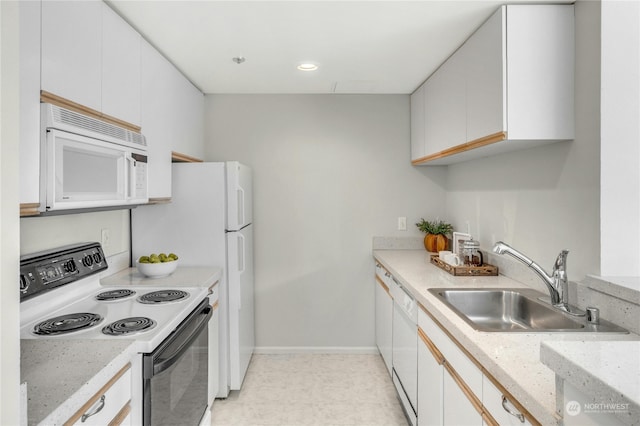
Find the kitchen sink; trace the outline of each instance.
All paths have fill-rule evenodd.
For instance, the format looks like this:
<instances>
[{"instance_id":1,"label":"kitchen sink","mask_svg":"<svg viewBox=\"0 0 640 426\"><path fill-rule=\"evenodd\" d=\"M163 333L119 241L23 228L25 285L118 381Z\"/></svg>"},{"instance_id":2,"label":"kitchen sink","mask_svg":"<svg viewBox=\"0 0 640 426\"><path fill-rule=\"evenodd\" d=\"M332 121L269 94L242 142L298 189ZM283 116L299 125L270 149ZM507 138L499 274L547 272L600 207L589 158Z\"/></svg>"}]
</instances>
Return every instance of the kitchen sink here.
<instances>
[{"instance_id":1,"label":"kitchen sink","mask_svg":"<svg viewBox=\"0 0 640 426\"><path fill-rule=\"evenodd\" d=\"M556 309L539 299L544 296L534 290L524 289L489 289L467 288L456 289L446 288L428 289L433 294L473 328L479 331L490 332L601 332L628 333L628 331L602 319L599 324L589 324L584 317L572 317Z\"/></svg>"}]
</instances>

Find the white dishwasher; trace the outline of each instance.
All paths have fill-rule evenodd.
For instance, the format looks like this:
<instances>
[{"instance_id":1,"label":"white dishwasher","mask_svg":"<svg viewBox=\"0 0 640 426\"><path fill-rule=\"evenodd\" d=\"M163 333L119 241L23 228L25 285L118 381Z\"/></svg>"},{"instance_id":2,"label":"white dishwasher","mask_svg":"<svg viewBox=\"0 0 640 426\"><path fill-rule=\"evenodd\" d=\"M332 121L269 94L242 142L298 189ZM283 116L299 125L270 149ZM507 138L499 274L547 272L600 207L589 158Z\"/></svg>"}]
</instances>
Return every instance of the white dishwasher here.
<instances>
[{"instance_id":1,"label":"white dishwasher","mask_svg":"<svg viewBox=\"0 0 640 426\"><path fill-rule=\"evenodd\" d=\"M416 426L417 418L417 354L418 350L417 319L418 308L415 300L409 293L393 276L390 289L394 299L392 347L392 361L393 365L392 376L393 381L406 413L412 425Z\"/></svg>"}]
</instances>

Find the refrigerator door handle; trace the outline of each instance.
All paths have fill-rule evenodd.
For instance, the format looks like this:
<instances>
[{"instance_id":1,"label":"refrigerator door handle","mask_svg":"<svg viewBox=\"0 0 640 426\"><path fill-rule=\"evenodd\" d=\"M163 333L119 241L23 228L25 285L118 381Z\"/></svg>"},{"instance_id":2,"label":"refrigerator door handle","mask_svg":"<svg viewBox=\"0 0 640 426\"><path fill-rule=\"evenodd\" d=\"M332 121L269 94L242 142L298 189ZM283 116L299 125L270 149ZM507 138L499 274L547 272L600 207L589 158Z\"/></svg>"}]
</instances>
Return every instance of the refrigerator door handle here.
<instances>
[{"instance_id":1,"label":"refrigerator door handle","mask_svg":"<svg viewBox=\"0 0 640 426\"><path fill-rule=\"evenodd\" d=\"M238 247L238 271L241 275L245 270L245 237L241 233L237 233L239 242ZM242 293L241 285L237 285L238 297L238 310L242 309L242 300L241 291Z\"/></svg>"},{"instance_id":2,"label":"refrigerator door handle","mask_svg":"<svg viewBox=\"0 0 640 426\"><path fill-rule=\"evenodd\" d=\"M244 198L245 194L243 189L239 186L237 190L238 204L238 227L240 228L244 226L245 224L245 219Z\"/></svg>"},{"instance_id":3,"label":"refrigerator door handle","mask_svg":"<svg viewBox=\"0 0 640 426\"><path fill-rule=\"evenodd\" d=\"M238 257L239 273L243 273L245 270L245 237L240 233L238 233L238 236L241 241L239 245L238 246Z\"/></svg>"}]
</instances>

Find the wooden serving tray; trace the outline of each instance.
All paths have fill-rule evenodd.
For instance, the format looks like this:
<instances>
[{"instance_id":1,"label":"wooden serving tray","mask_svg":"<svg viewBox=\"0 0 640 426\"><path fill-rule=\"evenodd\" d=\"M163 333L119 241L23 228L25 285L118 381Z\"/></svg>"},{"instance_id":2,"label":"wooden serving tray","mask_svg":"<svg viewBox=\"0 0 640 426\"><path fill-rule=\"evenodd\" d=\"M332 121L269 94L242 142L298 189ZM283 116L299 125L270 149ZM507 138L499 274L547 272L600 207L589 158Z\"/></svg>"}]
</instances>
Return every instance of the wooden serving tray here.
<instances>
[{"instance_id":1,"label":"wooden serving tray","mask_svg":"<svg viewBox=\"0 0 640 426\"><path fill-rule=\"evenodd\" d=\"M455 276L498 276L498 267L488 264L484 264L481 266L456 266L448 264L441 260L440 260L438 255L430 255L431 263L451 274Z\"/></svg>"}]
</instances>

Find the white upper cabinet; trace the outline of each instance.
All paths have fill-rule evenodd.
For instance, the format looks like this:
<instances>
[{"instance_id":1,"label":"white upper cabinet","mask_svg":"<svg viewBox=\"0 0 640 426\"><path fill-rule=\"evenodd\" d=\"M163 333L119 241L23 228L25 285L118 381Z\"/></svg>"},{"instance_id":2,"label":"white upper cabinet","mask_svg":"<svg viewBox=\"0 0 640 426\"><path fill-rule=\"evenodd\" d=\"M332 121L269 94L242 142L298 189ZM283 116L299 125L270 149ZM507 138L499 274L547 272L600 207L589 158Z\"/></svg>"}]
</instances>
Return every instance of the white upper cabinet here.
<instances>
[{"instance_id":1,"label":"white upper cabinet","mask_svg":"<svg viewBox=\"0 0 640 426\"><path fill-rule=\"evenodd\" d=\"M147 42L143 41L141 45L141 68L142 88L141 123L148 145L148 187L150 199L167 198L171 197L171 157L172 143L175 137L172 125L172 105L171 101L173 93L169 83L173 78L173 67L166 59Z\"/></svg>"},{"instance_id":2,"label":"white upper cabinet","mask_svg":"<svg viewBox=\"0 0 640 426\"><path fill-rule=\"evenodd\" d=\"M31 215L38 214L39 197L40 125L40 52L41 9L39 2L27 1L20 1L19 6L19 43L20 57L19 61L20 75L20 143L19 147L20 169L20 193L21 215Z\"/></svg>"},{"instance_id":3,"label":"white upper cabinet","mask_svg":"<svg viewBox=\"0 0 640 426\"><path fill-rule=\"evenodd\" d=\"M428 156L436 154L448 148L465 142L466 103L465 98L465 59L459 50L446 61L425 83L425 155Z\"/></svg>"},{"instance_id":4,"label":"white upper cabinet","mask_svg":"<svg viewBox=\"0 0 640 426\"><path fill-rule=\"evenodd\" d=\"M101 104L102 52L101 46L102 36L102 2L95 0L77 2L73 1L64 1L42 0L42 64L41 89L100 112Z\"/></svg>"},{"instance_id":5,"label":"white upper cabinet","mask_svg":"<svg viewBox=\"0 0 640 426\"><path fill-rule=\"evenodd\" d=\"M461 50L465 56L466 72L466 141L474 141L506 130L507 126L506 107L507 103L506 78L506 65L505 52L506 38L503 30L506 17L502 10L494 14L465 44Z\"/></svg>"},{"instance_id":6,"label":"white upper cabinet","mask_svg":"<svg viewBox=\"0 0 640 426\"><path fill-rule=\"evenodd\" d=\"M425 104L425 85L423 84L411 95L410 99L411 123L411 158L412 160L420 158L425 155L425 116L424 112Z\"/></svg>"},{"instance_id":7,"label":"white upper cabinet","mask_svg":"<svg viewBox=\"0 0 640 426\"><path fill-rule=\"evenodd\" d=\"M143 40L141 46L141 89L142 93L141 114L141 125L148 144L149 164L148 162L149 194L151 201L157 202L171 197L171 164L173 151L195 157L201 158L204 150L204 95L194 86L165 58L151 45Z\"/></svg>"},{"instance_id":8,"label":"white upper cabinet","mask_svg":"<svg viewBox=\"0 0 640 426\"><path fill-rule=\"evenodd\" d=\"M140 46L141 36L103 2L95 0L79 1L65 1L43 0L42 5L42 64L41 89L55 95L89 108L99 113L125 122L134 126L140 126Z\"/></svg>"},{"instance_id":9,"label":"white upper cabinet","mask_svg":"<svg viewBox=\"0 0 640 426\"><path fill-rule=\"evenodd\" d=\"M421 157L412 156L412 163L430 165L450 164L474 158L555 141L574 139L574 5L509 5L499 8L425 83L425 154ZM412 140L412 145L420 145Z\"/></svg>"},{"instance_id":10,"label":"white upper cabinet","mask_svg":"<svg viewBox=\"0 0 640 426\"><path fill-rule=\"evenodd\" d=\"M108 115L136 125L140 125L140 108L141 84L140 75L141 61L140 54L141 36L107 5L103 3L102 26L102 95L101 112Z\"/></svg>"}]
</instances>

